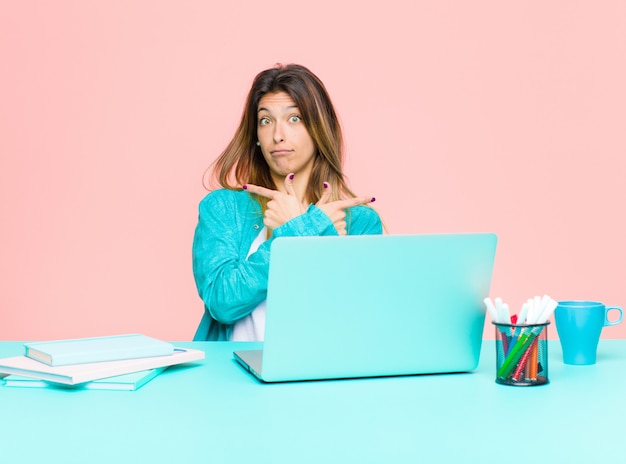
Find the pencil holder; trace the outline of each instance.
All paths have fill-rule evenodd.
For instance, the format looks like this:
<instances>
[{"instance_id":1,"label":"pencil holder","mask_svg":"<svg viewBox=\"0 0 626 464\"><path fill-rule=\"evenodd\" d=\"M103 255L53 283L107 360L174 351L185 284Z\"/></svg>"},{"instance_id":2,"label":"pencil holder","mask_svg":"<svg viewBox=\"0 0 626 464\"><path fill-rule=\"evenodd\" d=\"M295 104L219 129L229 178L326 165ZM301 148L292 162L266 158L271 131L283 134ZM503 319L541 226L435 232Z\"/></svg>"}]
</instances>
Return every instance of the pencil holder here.
<instances>
[{"instance_id":1,"label":"pencil holder","mask_svg":"<svg viewBox=\"0 0 626 464\"><path fill-rule=\"evenodd\" d=\"M548 345L547 334L549 322L544 323L521 325L494 323L496 339L496 383L513 386L535 386L549 383L548 372Z\"/></svg>"}]
</instances>

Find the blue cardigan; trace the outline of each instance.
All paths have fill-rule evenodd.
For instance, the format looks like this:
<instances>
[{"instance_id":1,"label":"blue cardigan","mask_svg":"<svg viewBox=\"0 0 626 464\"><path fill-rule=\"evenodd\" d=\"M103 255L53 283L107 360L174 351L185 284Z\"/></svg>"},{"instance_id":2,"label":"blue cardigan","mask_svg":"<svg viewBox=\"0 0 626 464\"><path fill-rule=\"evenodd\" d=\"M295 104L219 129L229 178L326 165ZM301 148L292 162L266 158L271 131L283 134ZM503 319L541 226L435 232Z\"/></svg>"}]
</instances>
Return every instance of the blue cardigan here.
<instances>
[{"instance_id":1,"label":"blue cardigan","mask_svg":"<svg viewBox=\"0 0 626 464\"><path fill-rule=\"evenodd\" d=\"M252 243L264 225L261 206L246 190L213 190L199 204L199 221L195 230L192 253L193 271L198 292L204 303L204 314L194 337L194 341L216 340L229 340L234 323L252 312L261 301L266 300L270 249L273 239L283 236L308 236L337 235L336 229L328 216L315 206L311 204L306 212L273 230L271 237L246 259ZM349 235L382 234L382 223L377 213L366 205L348 208L346 219L347 231Z\"/></svg>"}]
</instances>

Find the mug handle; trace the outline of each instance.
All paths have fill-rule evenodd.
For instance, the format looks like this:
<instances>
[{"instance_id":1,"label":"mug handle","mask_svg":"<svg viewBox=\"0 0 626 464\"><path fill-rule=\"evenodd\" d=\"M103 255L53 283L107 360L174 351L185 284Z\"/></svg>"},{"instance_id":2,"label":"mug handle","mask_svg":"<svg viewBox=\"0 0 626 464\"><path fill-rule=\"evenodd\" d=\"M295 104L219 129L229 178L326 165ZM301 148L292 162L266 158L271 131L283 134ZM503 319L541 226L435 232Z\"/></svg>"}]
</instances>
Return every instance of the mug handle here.
<instances>
[{"instance_id":1,"label":"mug handle","mask_svg":"<svg viewBox=\"0 0 626 464\"><path fill-rule=\"evenodd\" d=\"M610 307L608 306L606 307L605 318L605 322L604 326L611 326L616 325L622 322L623 316L623 311L621 307L613 306ZM610 310L615 310L619 311L619 315L618 319L614 321L610 321L608 318L609 311L612 311Z\"/></svg>"}]
</instances>

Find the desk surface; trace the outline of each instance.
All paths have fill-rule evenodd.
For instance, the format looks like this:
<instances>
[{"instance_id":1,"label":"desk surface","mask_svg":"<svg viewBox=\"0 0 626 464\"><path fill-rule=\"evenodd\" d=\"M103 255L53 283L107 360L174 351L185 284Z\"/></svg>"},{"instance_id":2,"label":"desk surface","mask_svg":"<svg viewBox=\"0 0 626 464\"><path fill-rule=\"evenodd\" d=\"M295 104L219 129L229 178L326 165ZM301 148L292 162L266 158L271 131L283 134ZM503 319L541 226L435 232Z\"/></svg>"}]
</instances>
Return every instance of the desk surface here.
<instances>
[{"instance_id":1,"label":"desk surface","mask_svg":"<svg viewBox=\"0 0 626 464\"><path fill-rule=\"evenodd\" d=\"M605 462L622 459L623 422L626 415L626 340L601 340L596 366L564 366L558 341L549 341L549 385L536 387L512 387L495 384L495 350L493 341L484 341L479 368L472 373L278 384L260 384L232 360L232 349L251 348L254 344L220 342L180 343L176 344L206 350L206 360L187 367L172 367L136 392L116 391L74 391L0 387L0 455L2 462L117 463L304 463L495 462L533 462L536 458L546 462ZM0 358L22 354L22 343L0 342Z\"/></svg>"}]
</instances>

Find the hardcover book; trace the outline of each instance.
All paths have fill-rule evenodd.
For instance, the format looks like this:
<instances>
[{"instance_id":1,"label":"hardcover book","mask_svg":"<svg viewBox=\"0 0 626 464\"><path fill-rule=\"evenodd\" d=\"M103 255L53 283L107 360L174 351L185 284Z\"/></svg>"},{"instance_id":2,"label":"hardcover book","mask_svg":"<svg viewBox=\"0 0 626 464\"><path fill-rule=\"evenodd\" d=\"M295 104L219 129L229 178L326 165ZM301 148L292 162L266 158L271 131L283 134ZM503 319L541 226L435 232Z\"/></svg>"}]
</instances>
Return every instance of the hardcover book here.
<instances>
[{"instance_id":1,"label":"hardcover book","mask_svg":"<svg viewBox=\"0 0 626 464\"><path fill-rule=\"evenodd\" d=\"M58 366L127 359L170 355L175 351L172 344L139 334L126 334L113 336L59 340L43 342L25 343L25 356L52 366Z\"/></svg>"},{"instance_id":2,"label":"hardcover book","mask_svg":"<svg viewBox=\"0 0 626 464\"><path fill-rule=\"evenodd\" d=\"M13 374L55 382L69 385L73 385L114 376L163 367L204 359L205 355L204 351L174 347L174 351L171 355L120 360L58 366L50 366L25 356L18 356L0 359L0 373Z\"/></svg>"}]
</instances>

